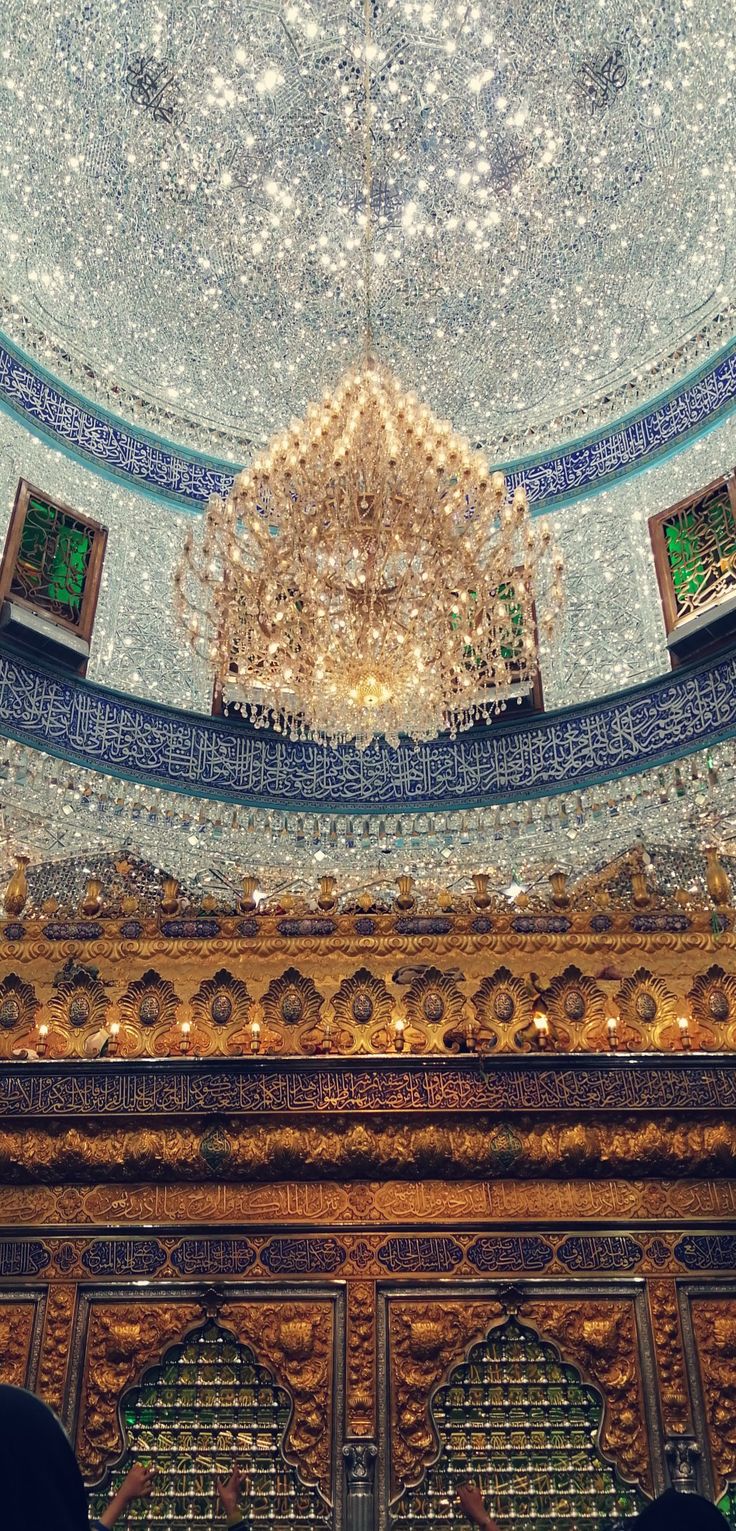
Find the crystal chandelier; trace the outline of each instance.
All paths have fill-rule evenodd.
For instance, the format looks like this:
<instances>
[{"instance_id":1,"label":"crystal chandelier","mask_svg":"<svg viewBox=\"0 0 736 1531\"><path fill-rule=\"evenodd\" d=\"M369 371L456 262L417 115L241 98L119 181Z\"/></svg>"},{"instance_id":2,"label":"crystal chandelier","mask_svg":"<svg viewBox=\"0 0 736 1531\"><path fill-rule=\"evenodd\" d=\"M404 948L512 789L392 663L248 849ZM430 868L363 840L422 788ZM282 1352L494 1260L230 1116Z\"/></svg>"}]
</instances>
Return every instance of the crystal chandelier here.
<instances>
[{"instance_id":1,"label":"crystal chandelier","mask_svg":"<svg viewBox=\"0 0 736 1531\"><path fill-rule=\"evenodd\" d=\"M490 474L483 457L401 388L391 374L372 365L349 374L238 476L229 497L209 502L201 543L189 533L176 577L178 603L193 643L214 665L227 693L239 699L249 720L333 743L404 735L425 740L487 720L509 697L530 691L538 666L538 631L549 637L562 603L561 560L550 546L549 532L532 524L523 487L508 495L502 473ZM549 548L546 611L535 613L534 594L540 562Z\"/></svg>"},{"instance_id":2,"label":"crystal chandelier","mask_svg":"<svg viewBox=\"0 0 736 1531\"><path fill-rule=\"evenodd\" d=\"M371 0L364 0L363 155L364 365L347 372L336 388L269 444L236 479L229 496L210 500L200 540L189 533L175 578L177 608L194 649L213 663L220 688L252 724L327 743L424 740L486 722L512 698L530 692L539 668L539 640L551 637L562 603L562 562L545 525L532 524L523 486L509 496L504 479L447 421L439 421L375 359L372 318L372 205ZM544 584L544 610L537 609L534 592Z\"/></svg>"}]
</instances>

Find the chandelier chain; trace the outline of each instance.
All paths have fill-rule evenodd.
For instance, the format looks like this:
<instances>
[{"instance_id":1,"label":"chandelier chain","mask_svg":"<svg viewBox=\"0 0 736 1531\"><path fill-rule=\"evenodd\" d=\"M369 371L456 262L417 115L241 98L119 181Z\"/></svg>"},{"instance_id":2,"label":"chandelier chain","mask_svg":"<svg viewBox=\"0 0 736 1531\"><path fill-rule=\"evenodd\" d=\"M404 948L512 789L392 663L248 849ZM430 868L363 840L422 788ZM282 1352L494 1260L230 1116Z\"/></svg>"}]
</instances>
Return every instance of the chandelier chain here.
<instances>
[{"instance_id":1,"label":"chandelier chain","mask_svg":"<svg viewBox=\"0 0 736 1531\"><path fill-rule=\"evenodd\" d=\"M372 45L371 0L364 0L363 92L364 96L363 127L363 214L364 220L363 237L364 287L364 321L363 350L367 365L374 359L373 313L373 158L372 135L372 80L370 64Z\"/></svg>"}]
</instances>

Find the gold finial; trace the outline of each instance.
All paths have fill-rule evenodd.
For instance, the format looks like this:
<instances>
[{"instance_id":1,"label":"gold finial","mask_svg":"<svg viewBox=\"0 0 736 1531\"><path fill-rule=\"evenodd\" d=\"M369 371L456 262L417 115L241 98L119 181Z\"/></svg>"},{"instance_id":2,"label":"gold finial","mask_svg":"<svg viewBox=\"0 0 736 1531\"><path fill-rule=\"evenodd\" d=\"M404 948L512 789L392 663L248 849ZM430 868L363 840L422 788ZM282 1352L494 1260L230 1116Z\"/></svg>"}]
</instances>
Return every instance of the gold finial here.
<instances>
[{"instance_id":1,"label":"gold finial","mask_svg":"<svg viewBox=\"0 0 736 1531\"><path fill-rule=\"evenodd\" d=\"M29 889L25 870L29 863L30 858L24 855L15 855L16 868L10 878L5 891L4 900L5 913L15 918L21 914L28 898Z\"/></svg>"},{"instance_id":2,"label":"gold finial","mask_svg":"<svg viewBox=\"0 0 736 1531\"><path fill-rule=\"evenodd\" d=\"M641 908L647 907L651 902L651 895L649 890L645 873L641 870L636 870L631 872L631 884L633 901L636 907Z\"/></svg>"},{"instance_id":3,"label":"gold finial","mask_svg":"<svg viewBox=\"0 0 736 1531\"><path fill-rule=\"evenodd\" d=\"M178 912L179 904L179 884L176 878L169 876L164 879L162 886L162 894L161 909L163 914L168 915L174 915Z\"/></svg>"},{"instance_id":4,"label":"gold finial","mask_svg":"<svg viewBox=\"0 0 736 1531\"><path fill-rule=\"evenodd\" d=\"M729 904L731 900L731 886L729 877L719 858L716 847L709 847L705 849L706 863L706 883L708 892L715 906L723 906Z\"/></svg>"},{"instance_id":5,"label":"gold finial","mask_svg":"<svg viewBox=\"0 0 736 1531\"><path fill-rule=\"evenodd\" d=\"M326 913L334 911L337 905L337 882L335 876L327 875L320 879L317 903L320 910Z\"/></svg>"},{"instance_id":6,"label":"gold finial","mask_svg":"<svg viewBox=\"0 0 736 1531\"><path fill-rule=\"evenodd\" d=\"M489 877L488 873L474 873L472 879L474 888L473 901L476 907L482 910L487 909L490 905L492 900L488 891Z\"/></svg>"},{"instance_id":7,"label":"gold finial","mask_svg":"<svg viewBox=\"0 0 736 1531\"><path fill-rule=\"evenodd\" d=\"M549 880L552 891L552 901L555 906L559 908L567 908L570 903L570 899L567 889L567 875L564 871L557 870L550 874Z\"/></svg>"},{"instance_id":8,"label":"gold finial","mask_svg":"<svg viewBox=\"0 0 736 1531\"><path fill-rule=\"evenodd\" d=\"M243 890L239 905L241 912L246 913L250 913L254 912L257 906L256 901L254 896L259 885L257 877L249 875L243 878L242 885Z\"/></svg>"},{"instance_id":9,"label":"gold finial","mask_svg":"<svg viewBox=\"0 0 736 1531\"><path fill-rule=\"evenodd\" d=\"M416 901L413 895L413 878L408 875L403 875L397 879L398 895L395 900L395 906L398 910L407 911L414 908Z\"/></svg>"},{"instance_id":10,"label":"gold finial","mask_svg":"<svg viewBox=\"0 0 736 1531\"><path fill-rule=\"evenodd\" d=\"M81 905L81 913L87 917L93 917L99 913L102 907L102 883L98 878L93 877L88 880L84 896Z\"/></svg>"}]
</instances>

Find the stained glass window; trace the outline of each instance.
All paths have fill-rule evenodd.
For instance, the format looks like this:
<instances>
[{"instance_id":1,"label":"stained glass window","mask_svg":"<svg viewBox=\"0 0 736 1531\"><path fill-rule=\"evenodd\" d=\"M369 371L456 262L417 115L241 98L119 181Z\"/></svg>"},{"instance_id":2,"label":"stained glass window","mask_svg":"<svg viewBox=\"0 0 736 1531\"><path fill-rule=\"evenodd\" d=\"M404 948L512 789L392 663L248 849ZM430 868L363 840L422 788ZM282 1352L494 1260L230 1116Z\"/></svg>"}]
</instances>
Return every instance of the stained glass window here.
<instances>
[{"instance_id":1,"label":"stained glass window","mask_svg":"<svg viewBox=\"0 0 736 1531\"><path fill-rule=\"evenodd\" d=\"M21 480L8 535L0 580L0 598L17 603L71 630L87 640L90 636L106 538L106 529L76 512L59 504Z\"/></svg>"},{"instance_id":2,"label":"stained glass window","mask_svg":"<svg viewBox=\"0 0 736 1531\"><path fill-rule=\"evenodd\" d=\"M478 1483L489 1510L501 1527L512 1526L518 1531L603 1531L642 1506L637 1491L621 1482L614 1466L602 1456L598 1443L603 1407L597 1391L582 1381L578 1372L560 1358L557 1349L512 1317L471 1350L467 1361L453 1370L448 1382L434 1397L431 1411L440 1446L436 1462L428 1469L419 1485L403 1494L394 1511L394 1531L417 1531L421 1527L456 1529L464 1523L458 1500L458 1485L469 1480Z\"/></svg>"},{"instance_id":3,"label":"stained glass window","mask_svg":"<svg viewBox=\"0 0 736 1531\"><path fill-rule=\"evenodd\" d=\"M285 1462L281 1448L291 1411L291 1401L267 1369L258 1364L252 1352L212 1322L167 1353L162 1363L147 1371L140 1386L126 1394L121 1406L127 1449L104 1493L95 1494L93 1512L98 1516L134 1462L149 1464L155 1472L152 1496L134 1503L129 1512L129 1524L155 1531L180 1531L193 1527L223 1526L225 1516L216 1494L216 1476L227 1477L235 1464L246 1474L241 1499L244 1520L253 1528L284 1521L295 1529L330 1525L330 1513L316 1488L303 1486L294 1467Z\"/></svg>"},{"instance_id":4,"label":"stained glass window","mask_svg":"<svg viewBox=\"0 0 736 1531\"><path fill-rule=\"evenodd\" d=\"M736 592L736 506L731 481L722 479L711 485L697 497L686 500L653 519L650 524L668 631L672 631L696 616L713 610Z\"/></svg>"},{"instance_id":5,"label":"stained glass window","mask_svg":"<svg viewBox=\"0 0 736 1531\"><path fill-rule=\"evenodd\" d=\"M718 1503L718 1507L721 1512L730 1526L736 1529L736 1484L730 1484L726 1493Z\"/></svg>"}]
</instances>

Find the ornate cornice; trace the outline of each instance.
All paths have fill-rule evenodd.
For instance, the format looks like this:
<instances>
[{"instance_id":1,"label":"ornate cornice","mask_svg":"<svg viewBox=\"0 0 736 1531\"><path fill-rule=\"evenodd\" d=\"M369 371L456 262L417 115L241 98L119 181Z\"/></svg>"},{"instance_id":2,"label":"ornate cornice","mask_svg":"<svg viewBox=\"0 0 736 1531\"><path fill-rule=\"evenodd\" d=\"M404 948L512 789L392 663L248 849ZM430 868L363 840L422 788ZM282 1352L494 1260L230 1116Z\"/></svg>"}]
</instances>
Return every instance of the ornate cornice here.
<instances>
[{"instance_id":1,"label":"ornate cornice","mask_svg":"<svg viewBox=\"0 0 736 1531\"><path fill-rule=\"evenodd\" d=\"M0 405L38 435L100 473L177 506L198 510L212 493L226 492L234 478L232 464L177 446L101 409L52 376L4 337L0 335ZM550 510L596 492L678 450L730 413L736 403L736 345L731 344L703 367L648 406L591 435L506 466L512 486L523 481L533 507Z\"/></svg>"},{"instance_id":2,"label":"ornate cornice","mask_svg":"<svg viewBox=\"0 0 736 1531\"><path fill-rule=\"evenodd\" d=\"M36 667L8 651L0 652L0 734L93 770L146 785L250 806L373 814L470 808L582 788L660 765L736 734L736 657L734 653L592 703L459 738L394 749L380 743L361 753L348 746L333 751L316 744L268 737L228 723L159 706Z\"/></svg>"}]
</instances>

